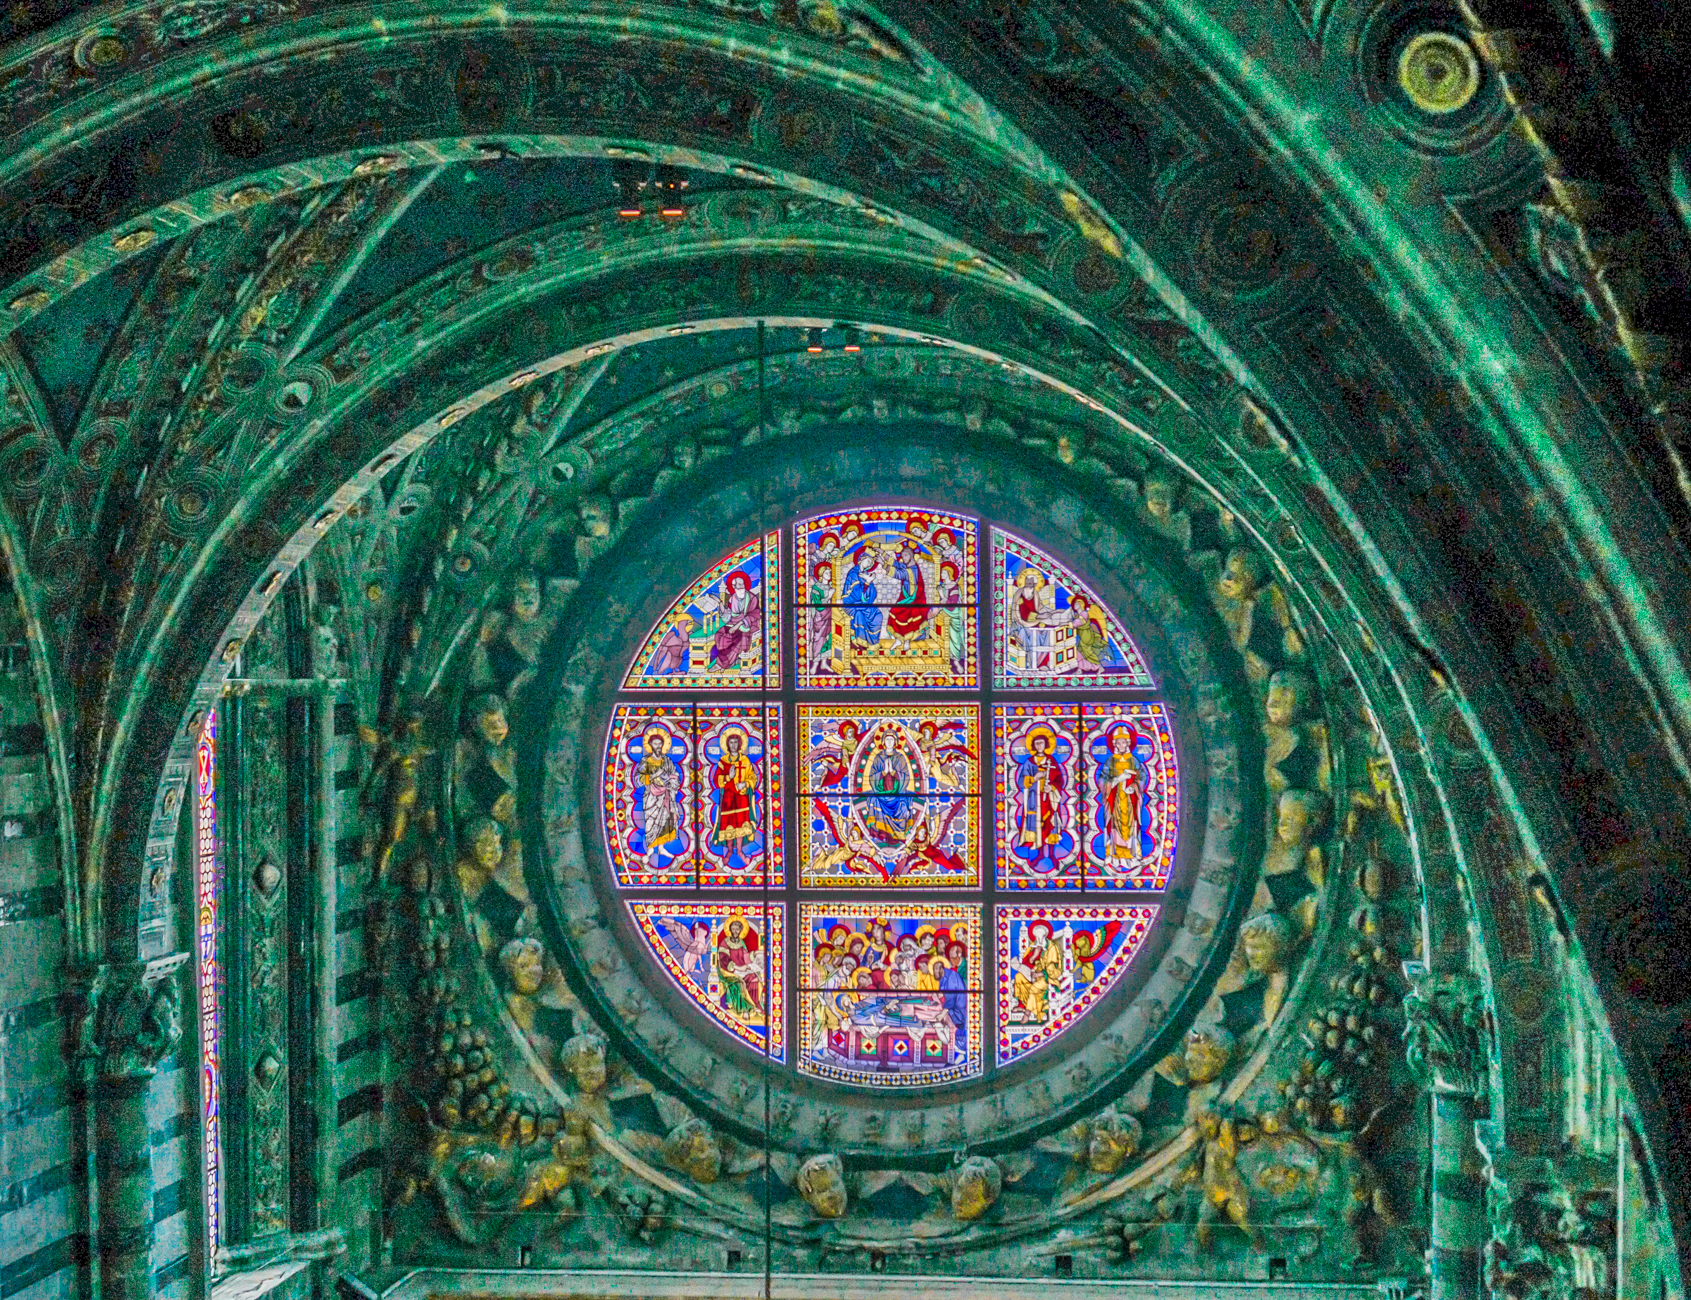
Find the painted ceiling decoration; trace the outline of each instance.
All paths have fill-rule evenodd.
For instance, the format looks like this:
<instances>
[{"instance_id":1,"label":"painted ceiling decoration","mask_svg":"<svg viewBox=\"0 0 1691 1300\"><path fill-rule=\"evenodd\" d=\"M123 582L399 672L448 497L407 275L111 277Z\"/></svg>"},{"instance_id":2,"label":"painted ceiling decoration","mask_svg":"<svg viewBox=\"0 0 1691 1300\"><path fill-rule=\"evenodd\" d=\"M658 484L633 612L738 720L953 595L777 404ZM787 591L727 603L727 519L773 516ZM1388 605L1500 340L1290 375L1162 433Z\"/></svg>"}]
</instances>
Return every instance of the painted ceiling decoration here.
<instances>
[{"instance_id":1,"label":"painted ceiling decoration","mask_svg":"<svg viewBox=\"0 0 1691 1300\"><path fill-rule=\"evenodd\" d=\"M4 835L53 844L0 889L0 944L50 915L57 938L1 951L6 1038L63 1023L53 1133L93 1133L62 1230L0 1255L7 1296L58 1286L91 1258L102 1293L189 1299L212 1279L307 1260L379 1291L414 1270L432 1295L478 1292L477 1269L1328 1284L1345 1294L1658 1297L1680 1294L1691 1255L1691 901L1683 867L1691 781L1691 490L1684 470L1683 292L1691 285L1686 175L1658 84L1624 89L1629 68L1671 83L1678 46L1655 38L1642 6L1554 13L1498 0L1096 5L1067 0L661 0L452 7L414 1L116 0L15 6L0 19L0 729L20 764ZM78 1156L0 1176L0 1241L24 1240Z\"/></svg>"}]
</instances>

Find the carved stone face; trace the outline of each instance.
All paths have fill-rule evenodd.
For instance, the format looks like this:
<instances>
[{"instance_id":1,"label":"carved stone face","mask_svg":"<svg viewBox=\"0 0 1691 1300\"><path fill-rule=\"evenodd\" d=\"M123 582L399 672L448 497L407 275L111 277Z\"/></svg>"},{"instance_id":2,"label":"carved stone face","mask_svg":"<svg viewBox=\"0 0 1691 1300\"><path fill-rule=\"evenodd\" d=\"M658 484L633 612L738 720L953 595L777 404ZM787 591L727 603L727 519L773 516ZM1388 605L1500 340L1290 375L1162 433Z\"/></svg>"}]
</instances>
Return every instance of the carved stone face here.
<instances>
[{"instance_id":1,"label":"carved stone face","mask_svg":"<svg viewBox=\"0 0 1691 1300\"><path fill-rule=\"evenodd\" d=\"M545 982L544 951L540 943L533 939L515 939L504 946L500 953L500 961L514 991L524 996L536 994Z\"/></svg>"},{"instance_id":2,"label":"carved stone face","mask_svg":"<svg viewBox=\"0 0 1691 1300\"><path fill-rule=\"evenodd\" d=\"M592 1034L581 1034L567 1041L560 1055L577 1087L583 1094L594 1095L604 1088L607 1078L604 1039Z\"/></svg>"},{"instance_id":3,"label":"carved stone face","mask_svg":"<svg viewBox=\"0 0 1691 1300\"><path fill-rule=\"evenodd\" d=\"M1211 1082L1223 1072L1231 1060L1233 1049L1233 1035L1218 1027L1192 1029L1187 1036L1183 1056L1183 1063L1188 1080L1196 1085Z\"/></svg>"},{"instance_id":4,"label":"carved stone face","mask_svg":"<svg viewBox=\"0 0 1691 1300\"><path fill-rule=\"evenodd\" d=\"M1294 846L1304 843L1319 829L1323 816L1321 796L1305 790L1286 790L1281 795L1277 806L1276 836L1284 844Z\"/></svg>"},{"instance_id":5,"label":"carved stone face","mask_svg":"<svg viewBox=\"0 0 1691 1300\"><path fill-rule=\"evenodd\" d=\"M1141 1136L1141 1126L1134 1117L1120 1115L1112 1111L1105 1111L1090 1126L1085 1158L1089 1171L1100 1174L1114 1174L1137 1151Z\"/></svg>"},{"instance_id":6,"label":"carved stone face","mask_svg":"<svg viewBox=\"0 0 1691 1300\"><path fill-rule=\"evenodd\" d=\"M1253 973L1266 975L1281 972L1285 967L1285 958L1291 942L1292 930L1289 922L1277 913L1267 912L1252 918L1242 927L1241 942L1247 965Z\"/></svg>"},{"instance_id":7,"label":"carved stone face","mask_svg":"<svg viewBox=\"0 0 1691 1300\"><path fill-rule=\"evenodd\" d=\"M1256 592L1257 578L1249 553L1236 549L1228 555L1217 585L1219 591L1223 596L1236 600L1247 600Z\"/></svg>"},{"instance_id":8,"label":"carved stone face","mask_svg":"<svg viewBox=\"0 0 1691 1300\"><path fill-rule=\"evenodd\" d=\"M671 1166L702 1184L713 1183L720 1176L722 1165L722 1154L720 1146L706 1123L697 1117L685 1119L671 1131L666 1140L664 1150L666 1159Z\"/></svg>"},{"instance_id":9,"label":"carved stone face","mask_svg":"<svg viewBox=\"0 0 1691 1300\"><path fill-rule=\"evenodd\" d=\"M1166 522L1173 514L1177 485L1168 479L1153 475L1146 478L1144 486L1144 500L1147 511L1155 518Z\"/></svg>"},{"instance_id":10,"label":"carved stone face","mask_svg":"<svg viewBox=\"0 0 1691 1300\"><path fill-rule=\"evenodd\" d=\"M997 1199L1002 1189L1003 1177L1001 1168L994 1162L983 1157L970 1157L958 1170L952 1188L951 1201L954 1217L961 1221L969 1221L980 1217Z\"/></svg>"},{"instance_id":11,"label":"carved stone face","mask_svg":"<svg viewBox=\"0 0 1691 1300\"><path fill-rule=\"evenodd\" d=\"M509 734L509 727L503 703L493 696L486 696L479 704L474 721L476 732L485 743L495 746L503 744Z\"/></svg>"},{"instance_id":12,"label":"carved stone face","mask_svg":"<svg viewBox=\"0 0 1691 1300\"><path fill-rule=\"evenodd\" d=\"M513 581L511 597L511 611L519 618L527 620L538 616L542 603L542 593L538 578L532 574L520 574ZM608 519L606 529L608 533ZM605 534L593 534L600 536Z\"/></svg>"},{"instance_id":13,"label":"carved stone face","mask_svg":"<svg viewBox=\"0 0 1691 1300\"><path fill-rule=\"evenodd\" d=\"M1313 692L1311 683L1306 675L1295 670L1279 670L1270 677L1265 704L1265 710L1268 721L1276 726L1286 726L1298 720L1303 714Z\"/></svg>"},{"instance_id":14,"label":"carved stone face","mask_svg":"<svg viewBox=\"0 0 1691 1300\"><path fill-rule=\"evenodd\" d=\"M490 872L498 866L503 856L503 837L497 824L490 820L484 820L472 829L471 856L477 866Z\"/></svg>"},{"instance_id":15,"label":"carved stone face","mask_svg":"<svg viewBox=\"0 0 1691 1300\"><path fill-rule=\"evenodd\" d=\"M583 528L587 536L595 538L609 537L612 521L609 503L601 498L591 497L582 501L579 507Z\"/></svg>"},{"instance_id":16,"label":"carved stone face","mask_svg":"<svg viewBox=\"0 0 1691 1300\"><path fill-rule=\"evenodd\" d=\"M822 1154L810 1157L800 1168L795 1180L795 1188L817 1216L824 1219L836 1219L842 1217L847 1207L848 1197L843 1174L843 1166L838 1156L831 1154Z\"/></svg>"}]
</instances>

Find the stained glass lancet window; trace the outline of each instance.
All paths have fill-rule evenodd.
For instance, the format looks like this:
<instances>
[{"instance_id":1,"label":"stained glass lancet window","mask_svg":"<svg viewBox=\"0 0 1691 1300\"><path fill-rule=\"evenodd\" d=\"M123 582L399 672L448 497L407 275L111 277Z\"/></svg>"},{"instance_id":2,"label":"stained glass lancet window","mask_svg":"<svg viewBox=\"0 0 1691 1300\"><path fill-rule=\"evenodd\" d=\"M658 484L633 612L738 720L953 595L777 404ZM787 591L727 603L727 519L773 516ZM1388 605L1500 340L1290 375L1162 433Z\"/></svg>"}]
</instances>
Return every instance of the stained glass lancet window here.
<instances>
[{"instance_id":1,"label":"stained glass lancet window","mask_svg":"<svg viewBox=\"0 0 1691 1300\"><path fill-rule=\"evenodd\" d=\"M873 1088L931 1087L969 1079L1042 1050L1082 1020L1122 981L1153 931L1173 872L1180 826L1180 783L1173 720L1146 659L1116 612L1066 563L1032 541L952 509L888 504L835 509L748 540L710 567L660 617L630 664L607 731L601 808L607 856L634 928L669 982L724 1034L787 1068L838 1085Z\"/></svg>"},{"instance_id":2,"label":"stained glass lancet window","mask_svg":"<svg viewBox=\"0 0 1691 1300\"><path fill-rule=\"evenodd\" d=\"M210 709L196 747L194 846L196 865L196 956L199 1032L202 1066L201 1093L205 1224L209 1258L214 1258L219 1243L222 1182L220 1111L221 1095L218 936L219 871L216 803L217 709Z\"/></svg>"}]
</instances>

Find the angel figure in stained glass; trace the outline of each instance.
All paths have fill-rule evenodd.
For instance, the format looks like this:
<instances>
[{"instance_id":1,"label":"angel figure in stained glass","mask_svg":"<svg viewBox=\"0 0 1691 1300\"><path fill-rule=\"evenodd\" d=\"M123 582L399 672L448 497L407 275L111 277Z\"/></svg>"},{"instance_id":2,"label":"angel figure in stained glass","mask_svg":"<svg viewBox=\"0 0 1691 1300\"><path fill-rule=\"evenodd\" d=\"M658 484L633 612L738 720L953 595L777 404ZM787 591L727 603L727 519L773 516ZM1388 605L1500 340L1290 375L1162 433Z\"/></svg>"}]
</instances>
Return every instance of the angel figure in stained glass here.
<instances>
[{"instance_id":1,"label":"angel figure in stained glass","mask_svg":"<svg viewBox=\"0 0 1691 1300\"><path fill-rule=\"evenodd\" d=\"M916 742L936 786L942 789L962 790L969 762L975 758L975 753L959 742L960 734L967 731L967 723L957 720L942 721L923 720L916 729Z\"/></svg>"},{"instance_id":2,"label":"angel figure in stained glass","mask_svg":"<svg viewBox=\"0 0 1691 1300\"><path fill-rule=\"evenodd\" d=\"M633 785L639 797L639 805L634 811L634 821L641 831L643 851L649 867L655 871L660 865L660 852L667 845L681 838L681 772L670 754L671 734L661 723L652 723L642 735L642 756L632 775Z\"/></svg>"},{"instance_id":3,"label":"angel figure in stained glass","mask_svg":"<svg viewBox=\"0 0 1691 1300\"><path fill-rule=\"evenodd\" d=\"M690 929L686 924L664 917L658 917L667 934L666 943L674 953L683 970L702 988L708 985L711 944L711 925L704 919L695 920Z\"/></svg>"},{"instance_id":4,"label":"angel figure in stained glass","mask_svg":"<svg viewBox=\"0 0 1691 1300\"><path fill-rule=\"evenodd\" d=\"M1029 928L1023 943L1013 981L1015 1004L1013 1019L1026 1023L1044 1024L1047 1020L1050 997L1062 977L1063 953L1053 934L1053 927L1046 920L1035 920Z\"/></svg>"},{"instance_id":5,"label":"angel figure in stained glass","mask_svg":"<svg viewBox=\"0 0 1691 1300\"><path fill-rule=\"evenodd\" d=\"M967 872L969 866L961 856L947 847L952 822L963 807L963 801L953 800L943 818L936 814L931 820L938 825L931 825L928 815L918 815L906 852L895 867L894 876L901 876L924 866L929 870L936 868L943 873L961 875Z\"/></svg>"},{"instance_id":6,"label":"angel figure in stained glass","mask_svg":"<svg viewBox=\"0 0 1691 1300\"><path fill-rule=\"evenodd\" d=\"M850 718L841 721L836 731L824 734L819 742L806 753L805 761L824 789L841 786L847 779L851 760L856 750L860 735L859 725Z\"/></svg>"},{"instance_id":7,"label":"angel figure in stained glass","mask_svg":"<svg viewBox=\"0 0 1691 1300\"><path fill-rule=\"evenodd\" d=\"M1071 594L1068 617L1070 625L1075 632L1081 671L1099 671L1108 649L1108 640L1103 611L1092 603L1085 594L1077 591Z\"/></svg>"},{"instance_id":8,"label":"angel figure in stained glass","mask_svg":"<svg viewBox=\"0 0 1691 1300\"><path fill-rule=\"evenodd\" d=\"M689 614L681 613L663 635L646 670L648 675L661 675L684 674L688 671L688 660L693 620Z\"/></svg>"}]
</instances>

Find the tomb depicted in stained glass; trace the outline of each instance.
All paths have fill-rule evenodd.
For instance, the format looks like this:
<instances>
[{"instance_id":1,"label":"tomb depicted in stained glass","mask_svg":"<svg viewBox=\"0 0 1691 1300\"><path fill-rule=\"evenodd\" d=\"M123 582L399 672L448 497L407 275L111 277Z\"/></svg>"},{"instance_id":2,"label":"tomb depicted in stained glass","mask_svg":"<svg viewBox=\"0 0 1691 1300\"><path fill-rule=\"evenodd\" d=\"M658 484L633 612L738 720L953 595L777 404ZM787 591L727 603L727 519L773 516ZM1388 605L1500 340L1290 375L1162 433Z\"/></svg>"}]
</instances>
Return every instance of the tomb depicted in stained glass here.
<instances>
[{"instance_id":1,"label":"tomb depicted in stained glass","mask_svg":"<svg viewBox=\"0 0 1691 1300\"><path fill-rule=\"evenodd\" d=\"M1082 886L1082 817L1081 717L1079 705L997 705L994 715L994 745L996 772L995 808L999 887L1009 889L1077 889Z\"/></svg>"},{"instance_id":2,"label":"tomb depicted in stained glass","mask_svg":"<svg viewBox=\"0 0 1691 1300\"><path fill-rule=\"evenodd\" d=\"M603 797L603 818L608 850L621 886L693 885L696 880L695 844L696 768L693 759L693 711L690 706L620 705L616 710L607 741Z\"/></svg>"},{"instance_id":3,"label":"tomb depicted in stained glass","mask_svg":"<svg viewBox=\"0 0 1691 1300\"><path fill-rule=\"evenodd\" d=\"M1097 703L1082 705L1088 771L1086 844L1084 850L1085 888L1158 889L1165 887L1172 872L1179 827L1179 776L1167 706L1141 703Z\"/></svg>"},{"instance_id":4,"label":"tomb depicted in stained glass","mask_svg":"<svg viewBox=\"0 0 1691 1300\"><path fill-rule=\"evenodd\" d=\"M1148 688L1155 685L1143 657L1111 611L1061 563L1024 540L994 529L992 533L992 580L994 588L994 675L998 688L1087 685L1116 688Z\"/></svg>"},{"instance_id":5,"label":"tomb depicted in stained glass","mask_svg":"<svg viewBox=\"0 0 1691 1300\"><path fill-rule=\"evenodd\" d=\"M800 905L800 1072L844 1083L883 1088L931 1086L975 1076L982 1066L979 976L980 908L953 904L808 903Z\"/></svg>"},{"instance_id":6,"label":"tomb depicted in stained glass","mask_svg":"<svg viewBox=\"0 0 1691 1300\"><path fill-rule=\"evenodd\" d=\"M1160 908L1154 905L1011 905L996 908L997 963L997 1062L1004 1065L1054 1040L1084 1017L1127 971L1147 936Z\"/></svg>"},{"instance_id":7,"label":"tomb depicted in stained glass","mask_svg":"<svg viewBox=\"0 0 1691 1300\"><path fill-rule=\"evenodd\" d=\"M783 966L784 905L780 903L692 903L679 901L630 901L629 909L648 948L688 999L725 1031L778 1061L785 1060L783 992L787 978Z\"/></svg>"},{"instance_id":8,"label":"tomb depicted in stained glass","mask_svg":"<svg viewBox=\"0 0 1691 1300\"><path fill-rule=\"evenodd\" d=\"M803 706L799 707L801 877L803 885L847 887L895 884L906 888L979 885L979 720L974 706L934 705Z\"/></svg>"},{"instance_id":9,"label":"tomb depicted in stained glass","mask_svg":"<svg viewBox=\"0 0 1691 1300\"><path fill-rule=\"evenodd\" d=\"M977 621L974 608L976 522L947 512L921 508L877 507L836 512L801 522L796 529L796 669L800 687L825 689L891 686L970 687L978 683Z\"/></svg>"},{"instance_id":10,"label":"tomb depicted in stained glass","mask_svg":"<svg viewBox=\"0 0 1691 1300\"><path fill-rule=\"evenodd\" d=\"M779 534L773 532L732 552L689 587L657 623L636 656L623 684L626 688L697 689L756 688L780 670Z\"/></svg>"},{"instance_id":11,"label":"tomb depicted in stained glass","mask_svg":"<svg viewBox=\"0 0 1691 1300\"><path fill-rule=\"evenodd\" d=\"M704 886L755 887L782 885L782 808L779 757L781 753L780 710L756 705L700 705L696 714L695 733L699 884Z\"/></svg>"}]
</instances>

